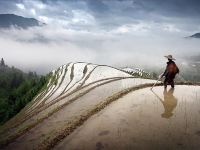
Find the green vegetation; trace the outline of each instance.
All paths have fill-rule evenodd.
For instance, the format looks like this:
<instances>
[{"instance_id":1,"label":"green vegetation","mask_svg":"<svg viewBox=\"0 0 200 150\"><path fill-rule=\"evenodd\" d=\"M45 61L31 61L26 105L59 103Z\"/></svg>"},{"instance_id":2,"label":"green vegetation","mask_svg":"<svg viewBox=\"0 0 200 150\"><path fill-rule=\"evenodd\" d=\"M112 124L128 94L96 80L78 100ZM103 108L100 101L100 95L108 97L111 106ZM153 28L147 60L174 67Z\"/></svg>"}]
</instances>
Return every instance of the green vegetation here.
<instances>
[{"instance_id":1,"label":"green vegetation","mask_svg":"<svg viewBox=\"0 0 200 150\"><path fill-rule=\"evenodd\" d=\"M0 64L0 124L4 123L19 112L21 109L25 107L27 103L31 101L46 84L48 80L48 76L39 76L35 73L33 72L25 73L20 70L16 68L7 66L2 57Z\"/></svg>"}]
</instances>

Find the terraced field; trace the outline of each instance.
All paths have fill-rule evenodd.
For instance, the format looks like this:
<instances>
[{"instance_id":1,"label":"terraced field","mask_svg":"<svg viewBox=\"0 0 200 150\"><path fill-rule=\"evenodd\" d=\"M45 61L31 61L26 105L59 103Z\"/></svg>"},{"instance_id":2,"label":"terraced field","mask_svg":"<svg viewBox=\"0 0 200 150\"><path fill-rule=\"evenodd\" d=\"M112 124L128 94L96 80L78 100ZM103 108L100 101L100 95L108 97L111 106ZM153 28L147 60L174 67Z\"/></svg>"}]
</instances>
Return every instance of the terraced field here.
<instances>
[{"instance_id":1,"label":"terraced field","mask_svg":"<svg viewBox=\"0 0 200 150\"><path fill-rule=\"evenodd\" d=\"M143 149L154 150L200 150L200 117L199 119L200 111L200 86L181 86L177 85L175 90L164 91L162 87L155 87L154 90L155 94L148 88L141 89L130 93L114 102L100 112L96 114L86 121L83 125L78 128L70 135L57 145L53 149L60 150L64 149L75 150L79 149L82 150L106 149L108 150L139 150Z\"/></svg>"},{"instance_id":2,"label":"terraced field","mask_svg":"<svg viewBox=\"0 0 200 150\"><path fill-rule=\"evenodd\" d=\"M58 141L63 135L70 134L77 126L96 112L98 108L103 107L108 102L107 100L116 94L121 94L120 92L128 90L133 87L143 84L149 83L153 83L154 81L146 79L135 78L127 73L112 67L87 63L69 63L58 68L58 69L51 72L51 76L47 85L20 113L5 124L0 131L0 138L1 146L6 149L30 149L45 148L58 142Z\"/></svg>"},{"instance_id":3,"label":"terraced field","mask_svg":"<svg viewBox=\"0 0 200 150\"><path fill-rule=\"evenodd\" d=\"M2 149L17 149L21 150L41 149L101 149L102 146L108 148L94 135L89 131L94 131L94 133L98 133L101 125L103 129L105 124L100 122L99 121L99 126L92 122L98 122L93 118L100 115L114 104L114 101L118 102L123 101L123 104L116 107L117 108L121 106L127 106L125 113L130 114L128 104L132 103L129 96L137 90L152 86L155 80L136 78L119 69L108 66L80 62L78 63L71 63L62 66L51 72L49 82L42 90L22 111L0 128L0 143ZM141 98L144 97L152 99L152 95L148 97L146 94L149 94L149 88L148 90L141 92ZM132 99L138 103L143 103L143 98L140 102L140 97L136 97ZM107 135L110 129L104 129L100 135ZM117 118L118 110L113 107L114 111L112 116ZM112 141L106 145L111 145L110 148L116 148L111 144L118 141L115 140ZM112 117L107 120L112 128ZM159 107L151 105L151 109L155 111L153 108ZM118 120L116 120L116 128L119 124ZM95 142L90 142L93 136ZM115 135L110 134L115 139ZM78 136L79 132L83 135ZM89 130L86 126L91 127ZM80 130L84 127L84 131ZM84 140L86 144L82 144ZM88 136L85 139L84 135ZM136 119L140 119L137 116ZM128 138L131 135L127 135ZM159 96L155 97L158 99Z\"/></svg>"}]
</instances>

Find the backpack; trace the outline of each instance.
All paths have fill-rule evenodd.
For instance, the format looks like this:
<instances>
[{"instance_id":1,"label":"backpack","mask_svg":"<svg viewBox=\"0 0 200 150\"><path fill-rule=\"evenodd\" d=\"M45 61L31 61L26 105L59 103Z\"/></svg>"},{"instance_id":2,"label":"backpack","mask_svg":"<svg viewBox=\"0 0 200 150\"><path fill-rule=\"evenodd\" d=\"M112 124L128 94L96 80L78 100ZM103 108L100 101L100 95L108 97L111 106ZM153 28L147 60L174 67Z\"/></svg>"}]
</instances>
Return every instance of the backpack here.
<instances>
[{"instance_id":1,"label":"backpack","mask_svg":"<svg viewBox=\"0 0 200 150\"><path fill-rule=\"evenodd\" d=\"M174 63L170 63L167 68L167 70L169 74L174 74L175 76L178 72L179 74L179 70L176 64Z\"/></svg>"}]
</instances>

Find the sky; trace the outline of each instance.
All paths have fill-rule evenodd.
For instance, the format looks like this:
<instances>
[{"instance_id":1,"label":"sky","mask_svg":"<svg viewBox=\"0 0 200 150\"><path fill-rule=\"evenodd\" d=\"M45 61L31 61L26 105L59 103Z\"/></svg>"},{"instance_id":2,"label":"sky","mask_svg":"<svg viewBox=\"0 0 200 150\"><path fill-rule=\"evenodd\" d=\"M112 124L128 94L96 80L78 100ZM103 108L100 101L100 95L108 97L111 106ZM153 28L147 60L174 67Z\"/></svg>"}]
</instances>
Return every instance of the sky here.
<instances>
[{"instance_id":1,"label":"sky","mask_svg":"<svg viewBox=\"0 0 200 150\"><path fill-rule=\"evenodd\" d=\"M179 62L184 56L193 55L198 55L200 51L199 39L192 39L184 38L200 31L200 0L107 0L0 0L0 13L3 14L7 13L14 14L26 17L34 18L46 24L45 26L26 29L19 29L13 28L5 30L0 30L0 53L7 63L21 68L25 70L29 70L36 71L40 73L46 73L59 66L71 62L87 62L110 65L118 67L132 66L137 67L159 67L165 64L164 55L172 54Z\"/></svg>"}]
</instances>

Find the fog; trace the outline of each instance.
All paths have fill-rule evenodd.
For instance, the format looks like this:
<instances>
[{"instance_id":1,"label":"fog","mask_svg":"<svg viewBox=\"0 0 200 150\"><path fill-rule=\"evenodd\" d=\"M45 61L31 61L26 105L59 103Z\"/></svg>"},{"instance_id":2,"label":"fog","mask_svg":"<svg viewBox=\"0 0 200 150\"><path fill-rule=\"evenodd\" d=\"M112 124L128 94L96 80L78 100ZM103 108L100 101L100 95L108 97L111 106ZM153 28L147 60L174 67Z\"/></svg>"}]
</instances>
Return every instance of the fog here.
<instances>
[{"instance_id":1,"label":"fog","mask_svg":"<svg viewBox=\"0 0 200 150\"><path fill-rule=\"evenodd\" d=\"M0 57L3 57L8 65L17 67L26 71L35 71L39 74L44 74L64 64L71 62L86 62L110 65L118 67L124 67L128 66L132 67L149 68L160 68L164 66L166 62L164 55L172 54L177 59L177 63L185 62L184 56L190 56L197 55L199 52L200 43L198 39L184 38L191 33L177 31L172 28L164 28L160 29L151 25L138 24L137 26L133 25L127 25L114 28L108 31L104 30L75 30L66 28L59 26L48 25L41 27L37 27L26 29L19 29L15 28L0 30ZM173 33L169 31L173 29Z\"/></svg>"}]
</instances>

